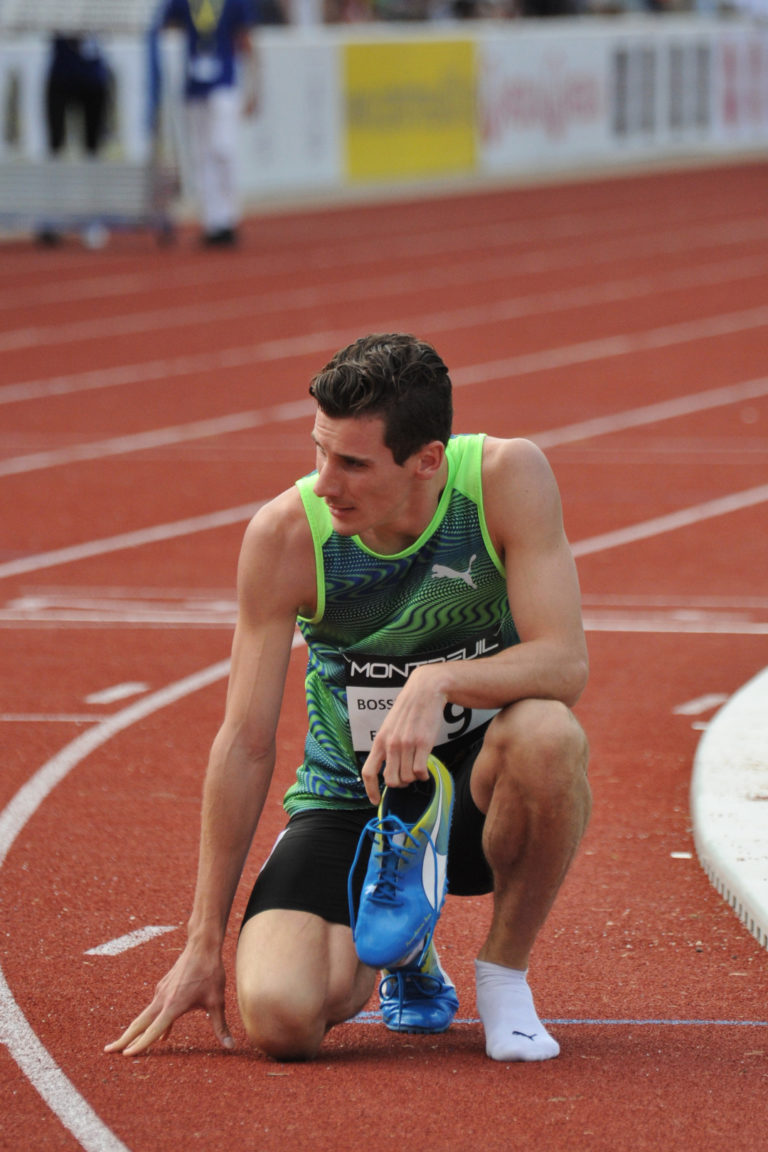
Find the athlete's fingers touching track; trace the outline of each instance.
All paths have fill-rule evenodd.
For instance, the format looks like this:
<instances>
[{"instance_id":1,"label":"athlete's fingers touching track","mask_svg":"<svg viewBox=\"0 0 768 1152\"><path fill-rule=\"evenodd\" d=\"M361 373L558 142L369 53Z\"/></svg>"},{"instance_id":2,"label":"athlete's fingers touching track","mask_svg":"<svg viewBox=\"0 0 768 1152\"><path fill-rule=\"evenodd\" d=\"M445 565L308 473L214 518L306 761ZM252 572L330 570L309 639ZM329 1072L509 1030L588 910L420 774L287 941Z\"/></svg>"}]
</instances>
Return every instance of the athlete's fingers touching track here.
<instances>
[{"instance_id":1,"label":"athlete's fingers touching track","mask_svg":"<svg viewBox=\"0 0 768 1152\"><path fill-rule=\"evenodd\" d=\"M218 1041L225 1048L234 1048L234 1042L226 1022L224 1007L224 970L219 959L213 966L203 964L204 974L200 974L201 964L194 955L189 956L189 945L174 966L158 985L152 1002L129 1026L119 1039L105 1046L105 1052L121 1052L127 1056L138 1055L169 1036L174 1023L181 1015L196 1009L205 1010Z\"/></svg>"},{"instance_id":2,"label":"athlete's fingers touching track","mask_svg":"<svg viewBox=\"0 0 768 1152\"><path fill-rule=\"evenodd\" d=\"M157 1041L166 1039L171 1032L174 1020L168 1019L164 1013L156 1015L154 1002L135 1019L119 1039L105 1046L105 1052L122 1052L126 1055L136 1055L144 1051Z\"/></svg>"},{"instance_id":3,"label":"athlete's fingers touching track","mask_svg":"<svg viewBox=\"0 0 768 1152\"><path fill-rule=\"evenodd\" d=\"M169 1010L160 1011L158 1015L154 1002L137 1017L118 1040L106 1045L104 1050L109 1053L121 1052L126 1056L133 1056L141 1054L157 1042L165 1040L169 1037L176 1019L184 1012L175 1013ZM214 1033L222 1047L230 1049L234 1047L234 1041L230 1033L222 1009L214 1009L208 1013Z\"/></svg>"}]
</instances>

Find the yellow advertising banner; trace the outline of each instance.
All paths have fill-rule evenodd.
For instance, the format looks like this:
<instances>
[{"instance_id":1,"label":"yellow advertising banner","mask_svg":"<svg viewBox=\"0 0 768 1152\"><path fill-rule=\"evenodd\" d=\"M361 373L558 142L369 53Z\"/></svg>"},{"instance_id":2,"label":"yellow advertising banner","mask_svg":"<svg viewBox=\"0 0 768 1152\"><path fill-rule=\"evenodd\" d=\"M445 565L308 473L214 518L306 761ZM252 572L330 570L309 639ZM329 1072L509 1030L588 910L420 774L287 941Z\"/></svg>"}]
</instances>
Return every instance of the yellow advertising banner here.
<instances>
[{"instance_id":1,"label":"yellow advertising banner","mask_svg":"<svg viewBox=\"0 0 768 1152\"><path fill-rule=\"evenodd\" d=\"M475 45L469 40L352 43L345 46L344 65L347 176L354 181L472 173L476 165L476 84Z\"/></svg>"}]
</instances>

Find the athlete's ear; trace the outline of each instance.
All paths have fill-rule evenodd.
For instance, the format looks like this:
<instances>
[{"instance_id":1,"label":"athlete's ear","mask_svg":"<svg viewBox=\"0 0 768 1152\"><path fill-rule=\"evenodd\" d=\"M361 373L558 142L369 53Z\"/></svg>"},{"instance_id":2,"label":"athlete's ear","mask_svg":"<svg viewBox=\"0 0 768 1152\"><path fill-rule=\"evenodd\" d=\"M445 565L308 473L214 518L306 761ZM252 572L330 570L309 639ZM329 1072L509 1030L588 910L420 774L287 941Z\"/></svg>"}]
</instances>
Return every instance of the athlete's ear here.
<instances>
[{"instance_id":1,"label":"athlete's ear","mask_svg":"<svg viewBox=\"0 0 768 1152\"><path fill-rule=\"evenodd\" d=\"M425 445L415 453L416 465L416 474L426 479L433 477L440 469L445 459L445 447L440 440L434 440Z\"/></svg>"}]
</instances>

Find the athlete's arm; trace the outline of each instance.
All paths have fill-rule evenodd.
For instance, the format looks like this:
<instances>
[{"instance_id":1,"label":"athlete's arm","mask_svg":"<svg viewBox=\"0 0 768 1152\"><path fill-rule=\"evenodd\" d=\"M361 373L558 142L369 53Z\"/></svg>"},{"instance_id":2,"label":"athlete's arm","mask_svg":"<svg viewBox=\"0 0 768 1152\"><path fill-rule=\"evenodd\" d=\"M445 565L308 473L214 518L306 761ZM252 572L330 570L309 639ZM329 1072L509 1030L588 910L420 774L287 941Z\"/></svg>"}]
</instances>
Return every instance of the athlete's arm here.
<instances>
[{"instance_id":1,"label":"athlete's arm","mask_svg":"<svg viewBox=\"0 0 768 1152\"><path fill-rule=\"evenodd\" d=\"M362 773L369 797L375 804L379 794L377 779L383 768L385 782L394 786L426 777L426 758L436 742L445 705L486 709L501 708L524 698L556 699L573 706L586 684L587 655L580 610L580 596L574 560L563 527L560 497L550 466L539 449L529 441L487 439L484 449L483 466L484 504L489 533L506 568L509 602L521 643L492 656L474 660L425 665L414 670L378 732Z\"/></svg>"},{"instance_id":2,"label":"athlete's arm","mask_svg":"<svg viewBox=\"0 0 768 1152\"><path fill-rule=\"evenodd\" d=\"M261 510L246 530L238 570L238 617L232 651L232 662L224 720L212 744L204 787L198 873L185 950L158 986L153 1001L107 1050L135 1055L167 1036L176 1018L197 1007L207 1012L218 1040L228 1048L233 1042L224 1015L224 974L221 950L233 899L269 787L275 761L275 736L298 610L312 603L314 568L311 542L297 494L290 490Z\"/></svg>"},{"instance_id":3,"label":"athlete's arm","mask_svg":"<svg viewBox=\"0 0 768 1152\"><path fill-rule=\"evenodd\" d=\"M499 654L498 660L487 672L500 674L499 682L485 682L482 667L479 677L468 676L461 693L472 707L467 691L472 681L479 694L494 701L488 707L502 706L524 698L556 699L570 706L576 703L585 687L589 665L581 615L581 599L575 563L564 529L560 496L554 475L544 453L528 440L488 440L484 452L483 482L488 530L505 565L510 609L522 643Z\"/></svg>"}]
</instances>

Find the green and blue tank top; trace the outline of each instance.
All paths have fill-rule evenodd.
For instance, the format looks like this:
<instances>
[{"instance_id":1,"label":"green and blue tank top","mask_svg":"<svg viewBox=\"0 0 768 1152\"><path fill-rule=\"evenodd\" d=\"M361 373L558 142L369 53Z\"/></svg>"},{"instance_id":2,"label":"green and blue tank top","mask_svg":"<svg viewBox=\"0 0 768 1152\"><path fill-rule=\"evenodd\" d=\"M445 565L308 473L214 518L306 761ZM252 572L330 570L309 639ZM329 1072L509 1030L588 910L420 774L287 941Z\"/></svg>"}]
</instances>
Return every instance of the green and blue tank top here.
<instances>
[{"instance_id":1,"label":"green and blue tank top","mask_svg":"<svg viewBox=\"0 0 768 1152\"><path fill-rule=\"evenodd\" d=\"M303 763L284 799L288 814L307 808L328 807L355 808L369 803L359 774L376 732L412 669L424 663L481 658L519 642L508 602L504 567L490 540L484 516L481 483L482 435L453 436L447 447L448 478L432 520L414 544L398 554L380 555L367 548L358 538L336 534L325 502L314 494L314 473L296 482L314 540L317 574L317 603L315 616L297 620L309 650L305 682L308 722ZM494 712L447 705L437 755L478 737Z\"/></svg>"}]
</instances>

